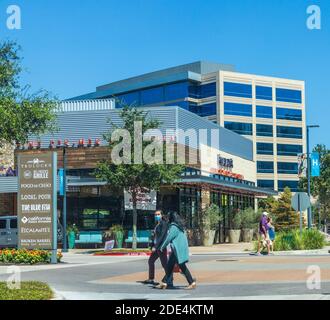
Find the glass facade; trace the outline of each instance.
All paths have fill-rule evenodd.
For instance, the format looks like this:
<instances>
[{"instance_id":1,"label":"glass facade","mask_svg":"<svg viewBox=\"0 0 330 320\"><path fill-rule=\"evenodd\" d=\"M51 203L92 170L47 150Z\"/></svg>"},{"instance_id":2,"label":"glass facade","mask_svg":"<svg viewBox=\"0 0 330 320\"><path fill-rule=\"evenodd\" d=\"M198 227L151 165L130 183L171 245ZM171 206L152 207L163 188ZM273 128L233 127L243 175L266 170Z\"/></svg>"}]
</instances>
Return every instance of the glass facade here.
<instances>
[{"instance_id":1,"label":"glass facade","mask_svg":"<svg viewBox=\"0 0 330 320\"><path fill-rule=\"evenodd\" d=\"M274 162L270 161L257 161L257 172L260 173L274 173Z\"/></svg>"},{"instance_id":2,"label":"glass facade","mask_svg":"<svg viewBox=\"0 0 330 320\"><path fill-rule=\"evenodd\" d=\"M200 116L207 116L216 115L216 103L212 103L200 105L199 105L191 103L189 105L189 111L190 111L199 115Z\"/></svg>"},{"instance_id":3,"label":"glass facade","mask_svg":"<svg viewBox=\"0 0 330 320\"><path fill-rule=\"evenodd\" d=\"M226 129L228 129L233 131L241 135L252 135L252 124L250 123L231 122L226 121L224 124Z\"/></svg>"},{"instance_id":4,"label":"glass facade","mask_svg":"<svg viewBox=\"0 0 330 320\"><path fill-rule=\"evenodd\" d=\"M282 162L278 162L277 165L277 172L280 174L298 174L298 163Z\"/></svg>"},{"instance_id":5,"label":"glass facade","mask_svg":"<svg viewBox=\"0 0 330 320\"><path fill-rule=\"evenodd\" d=\"M280 88L276 88L276 100L279 101L284 102L301 103L302 101L302 93L300 90L296 90Z\"/></svg>"},{"instance_id":6,"label":"glass facade","mask_svg":"<svg viewBox=\"0 0 330 320\"><path fill-rule=\"evenodd\" d=\"M272 100L272 87L260 86L256 86L256 99L271 100Z\"/></svg>"},{"instance_id":7,"label":"glass facade","mask_svg":"<svg viewBox=\"0 0 330 320\"><path fill-rule=\"evenodd\" d=\"M268 180L261 179L257 180L257 183L258 187L268 189L274 189L274 180Z\"/></svg>"},{"instance_id":8,"label":"glass facade","mask_svg":"<svg viewBox=\"0 0 330 320\"><path fill-rule=\"evenodd\" d=\"M277 153L278 155L289 156L297 156L297 154L302 153L302 145L283 144L282 144L277 144Z\"/></svg>"},{"instance_id":9,"label":"glass facade","mask_svg":"<svg viewBox=\"0 0 330 320\"><path fill-rule=\"evenodd\" d=\"M277 119L290 120L298 121L302 121L302 111L300 110L285 108L278 108L277 107L276 112Z\"/></svg>"},{"instance_id":10,"label":"glass facade","mask_svg":"<svg viewBox=\"0 0 330 320\"><path fill-rule=\"evenodd\" d=\"M247 98L252 98L252 85L248 84L235 83L229 82L224 82L224 95L227 96L233 96Z\"/></svg>"},{"instance_id":11,"label":"glass facade","mask_svg":"<svg viewBox=\"0 0 330 320\"><path fill-rule=\"evenodd\" d=\"M274 154L273 149L273 144L271 143L267 143L257 142L257 154L264 155L272 155Z\"/></svg>"},{"instance_id":12,"label":"glass facade","mask_svg":"<svg viewBox=\"0 0 330 320\"><path fill-rule=\"evenodd\" d=\"M183 99L189 96L189 83L187 82L179 82L181 83L177 83L165 85L164 90L164 101L168 101L175 100Z\"/></svg>"},{"instance_id":13,"label":"glass facade","mask_svg":"<svg viewBox=\"0 0 330 320\"><path fill-rule=\"evenodd\" d=\"M243 116L252 117L252 105L244 104L233 103L225 102L224 105L224 114L229 115Z\"/></svg>"},{"instance_id":14,"label":"glass facade","mask_svg":"<svg viewBox=\"0 0 330 320\"><path fill-rule=\"evenodd\" d=\"M281 126L277 126L277 137L288 138L298 139L302 139L302 128L296 127Z\"/></svg>"},{"instance_id":15,"label":"glass facade","mask_svg":"<svg viewBox=\"0 0 330 320\"><path fill-rule=\"evenodd\" d=\"M256 106L256 117L259 118L267 118L272 119L273 117L273 112L272 107L264 106Z\"/></svg>"},{"instance_id":16,"label":"glass facade","mask_svg":"<svg viewBox=\"0 0 330 320\"><path fill-rule=\"evenodd\" d=\"M283 180L279 180L278 183L278 189L281 193L285 188L285 187L289 187L293 193L298 191L298 181Z\"/></svg>"},{"instance_id":17,"label":"glass facade","mask_svg":"<svg viewBox=\"0 0 330 320\"><path fill-rule=\"evenodd\" d=\"M271 125L261 124L257 124L256 127L256 132L257 136L265 136L272 137L273 135L273 126Z\"/></svg>"}]
</instances>

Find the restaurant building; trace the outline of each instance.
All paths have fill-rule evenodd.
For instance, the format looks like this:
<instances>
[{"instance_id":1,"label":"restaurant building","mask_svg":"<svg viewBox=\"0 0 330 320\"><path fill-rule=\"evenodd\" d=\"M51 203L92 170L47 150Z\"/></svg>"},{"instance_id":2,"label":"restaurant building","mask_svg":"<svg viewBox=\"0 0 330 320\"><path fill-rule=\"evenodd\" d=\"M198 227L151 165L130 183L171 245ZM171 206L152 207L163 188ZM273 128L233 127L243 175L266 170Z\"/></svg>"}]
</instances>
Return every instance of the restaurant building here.
<instances>
[{"instance_id":1,"label":"restaurant building","mask_svg":"<svg viewBox=\"0 0 330 320\"><path fill-rule=\"evenodd\" d=\"M180 179L172 186L163 185L157 193L154 207L165 212L172 210L178 211L185 219L188 229L197 230L203 210L212 203L219 205L224 219L219 229L218 240L223 242L230 226L230 214L249 207L255 208L257 198L276 194L273 190L257 187L256 165L252 141L178 106L159 106L142 109L149 117L161 121L160 129L164 140L174 144L177 149L181 146L185 156L185 169ZM58 117L58 132L37 137L31 137L28 145L15 149L15 162L19 153L32 153L36 155L49 150L58 153L58 168L64 168L63 154L65 149L67 181L67 224L75 223L80 230L106 230L114 224L123 224L127 230L132 226L132 211L126 208L124 190L116 191L104 181L97 180L93 174L98 162L105 159L110 159L109 149L103 135L111 129L112 124L121 127L120 109L115 108L115 101L110 99L67 101L62 103ZM17 215L17 176L0 177L0 215ZM153 229L153 208L145 208L138 211L138 229ZM58 195L58 214L60 218L63 211L63 197ZM66 148L62 147L66 141Z\"/></svg>"}]
</instances>

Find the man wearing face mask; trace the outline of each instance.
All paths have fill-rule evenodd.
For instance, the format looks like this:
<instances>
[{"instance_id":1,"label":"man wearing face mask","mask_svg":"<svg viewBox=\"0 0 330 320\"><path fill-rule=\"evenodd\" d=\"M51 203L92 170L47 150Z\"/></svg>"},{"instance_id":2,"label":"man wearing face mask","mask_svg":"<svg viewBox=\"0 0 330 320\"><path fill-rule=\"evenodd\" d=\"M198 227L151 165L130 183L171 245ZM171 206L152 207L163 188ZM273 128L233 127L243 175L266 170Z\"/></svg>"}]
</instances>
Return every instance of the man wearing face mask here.
<instances>
[{"instance_id":1,"label":"man wearing face mask","mask_svg":"<svg viewBox=\"0 0 330 320\"><path fill-rule=\"evenodd\" d=\"M151 244L152 252L148 261L149 269L149 278L142 283L147 284L151 284L153 285L158 284L154 282L155 275L155 263L158 258L160 258L160 260L165 272L166 272L167 260L167 250L161 251L159 250L167 235L168 231L168 222L164 218L161 210L157 210L154 214L156 225L154 230Z\"/></svg>"}]
</instances>

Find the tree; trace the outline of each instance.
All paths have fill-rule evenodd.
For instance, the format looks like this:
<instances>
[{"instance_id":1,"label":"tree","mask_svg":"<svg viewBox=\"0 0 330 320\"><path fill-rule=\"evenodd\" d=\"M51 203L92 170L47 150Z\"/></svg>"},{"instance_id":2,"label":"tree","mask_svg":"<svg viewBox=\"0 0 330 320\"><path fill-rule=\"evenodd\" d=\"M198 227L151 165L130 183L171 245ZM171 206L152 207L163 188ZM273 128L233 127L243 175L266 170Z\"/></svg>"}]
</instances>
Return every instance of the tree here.
<instances>
[{"instance_id":1,"label":"tree","mask_svg":"<svg viewBox=\"0 0 330 320\"><path fill-rule=\"evenodd\" d=\"M57 104L56 99L52 97L50 93L44 90L34 93L29 93L30 86L21 86L19 77L22 71L21 60L19 53L20 48L15 42L4 42L0 44L0 137L0 147L6 143L12 144L15 143L26 143L30 135L40 135L46 132L56 130L55 121L56 117L55 113Z\"/></svg>"},{"instance_id":2,"label":"tree","mask_svg":"<svg viewBox=\"0 0 330 320\"><path fill-rule=\"evenodd\" d=\"M286 230L299 228L299 214L291 207L291 203L292 195L290 188L286 187L281 195L277 201L275 202L271 212L273 214L275 222L275 228L280 231L282 230L284 231Z\"/></svg>"},{"instance_id":3,"label":"tree","mask_svg":"<svg viewBox=\"0 0 330 320\"><path fill-rule=\"evenodd\" d=\"M160 126L160 122L149 117L148 113L131 106L125 105L120 112L120 117L123 123L119 128L110 118L111 129L103 138L108 142L111 155L111 160L103 160L98 163L95 174L98 179L105 180L109 184L125 190L131 195L133 207L133 237L132 248L136 250L137 244L137 198L140 191L144 189L151 190L158 190L162 184L173 184L180 176L185 166L177 164L167 164L163 161L154 162L149 160L143 153L143 160L140 164L139 157L134 151L135 142L143 137L148 130L152 129L156 129ZM157 142L151 138L151 141L142 141L142 150L160 147L164 145L163 140ZM125 129L130 139L125 139L125 135L122 131L122 136L120 140L114 141L113 136L117 129ZM140 138L135 135L135 123L141 123L141 127ZM113 152L120 150L119 154L122 161L114 162ZM161 158L165 160L165 152L162 148ZM151 153L155 156L156 149Z\"/></svg>"},{"instance_id":4,"label":"tree","mask_svg":"<svg viewBox=\"0 0 330 320\"><path fill-rule=\"evenodd\" d=\"M321 219L325 220L330 218L330 150L324 145L317 145L313 150L313 152L318 152L320 156L320 177L311 177L311 192L312 196L318 198L318 207L321 215ZM301 189L307 190L307 178L303 177L305 178L301 178L299 183Z\"/></svg>"}]
</instances>

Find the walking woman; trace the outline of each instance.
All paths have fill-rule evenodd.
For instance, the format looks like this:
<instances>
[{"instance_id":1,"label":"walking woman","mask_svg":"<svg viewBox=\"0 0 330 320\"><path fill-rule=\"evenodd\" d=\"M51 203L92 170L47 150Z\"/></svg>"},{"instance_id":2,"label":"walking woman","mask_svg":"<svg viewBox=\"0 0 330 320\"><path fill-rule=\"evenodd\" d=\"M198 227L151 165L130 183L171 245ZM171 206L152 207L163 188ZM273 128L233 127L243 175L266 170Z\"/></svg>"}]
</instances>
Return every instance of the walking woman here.
<instances>
[{"instance_id":1,"label":"walking woman","mask_svg":"<svg viewBox=\"0 0 330 320\"><path fill-rule=\"evenodd\" d=\"M165 289L172 285L173 277L173 271L176 263L178 264L182 272L186 278L189 285L184 289L194 289L196 286L196 282L193 278L189 270L186 265L189 259L189 253L187 236L186 235L183 222L180 216L175 212L171 212L168 214L169 226L169 231L166 238L162 244L160 248L161 251L166 250L167 245L171 243L172 252L169 258L166 269L166 274L162 280L162 282L155 288L161 289Z\"/></svg>"}]
</instances>

